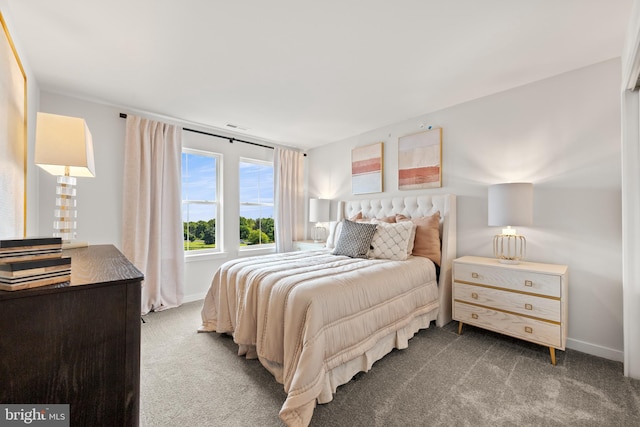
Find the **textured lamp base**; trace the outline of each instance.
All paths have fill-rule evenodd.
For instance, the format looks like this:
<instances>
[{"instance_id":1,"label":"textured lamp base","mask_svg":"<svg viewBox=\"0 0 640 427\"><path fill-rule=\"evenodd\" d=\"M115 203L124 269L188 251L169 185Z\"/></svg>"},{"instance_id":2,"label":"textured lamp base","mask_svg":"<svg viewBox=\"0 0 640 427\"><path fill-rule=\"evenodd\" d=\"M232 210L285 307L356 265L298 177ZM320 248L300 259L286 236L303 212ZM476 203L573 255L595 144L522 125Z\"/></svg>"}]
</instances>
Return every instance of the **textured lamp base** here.
<instances>
[{"instance_id":1,"label":"textured lamp base","mask_svg":"<svg viewBox=\"0 0 640 427\"><path fill-rule=\"evenodd\" d=\"M526 253L526 241L525 236L513 234L501 234L499 235L495 235L493 241L494 257L497 258L500 263L507 264L518 264L525 259Z\"/></svg>"},{"instance_id":2,"label":"textured lamp base","mask_svg":"<svg viewBox=\"0 0 640 427\"><path fill-rule=\"evenodd\" d=\"M56 208L54 212L54 220L53 224L54 232L54 237L60 237L63 241L63 245L70 245L76 236L76 220L77 216L76 203L76 178L68 176L58 176L56 190Z\"/></svg>"},{"instance_id":3,"label":"textured lamp base","mask_svg":"<svg viewBox=\"0 0 640 427\"><path fill-rule=\"evenodd\" d=\"M318 225L317 225L313 228L312 232L312 236L314 243L318 243L323 242L326 240L326 228Z\"/></svg>"}]
</instances>

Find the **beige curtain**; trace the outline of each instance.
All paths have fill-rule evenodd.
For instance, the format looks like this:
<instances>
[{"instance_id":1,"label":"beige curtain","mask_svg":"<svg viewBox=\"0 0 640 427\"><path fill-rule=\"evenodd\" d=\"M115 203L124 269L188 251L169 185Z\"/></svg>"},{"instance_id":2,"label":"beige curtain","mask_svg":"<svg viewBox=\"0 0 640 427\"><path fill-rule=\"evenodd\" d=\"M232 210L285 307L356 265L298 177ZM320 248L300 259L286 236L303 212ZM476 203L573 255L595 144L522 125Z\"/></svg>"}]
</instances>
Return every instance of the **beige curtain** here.
<instances>
[{"instance_id":1,"label":"beige curtain","mask_svg":"<svg viewBox=\"0 0 640 427\"><path fill-rule=\"evenodd\" d=\"M178 306L182 303L184 292L184 265L183 228L181 214L181 172L182 128L134 116L128 114L126 124L126 137L124 163L123 208L123 252L145 275L142 290L141 314Z\"/></svg>"},{"instance_id":2,"label":"beige curtain","mask_svg":"<svg viewBox=\"0 0 640 427\"><path fill-rule=\"evenodd\" d=\"M293 250L293 241L302 239L304 234L302 218L304 214L304 195L303 191L304 179L304 158L302 153L295 151L276 147L274 155L275 219L276 252L288 252Z\"/></svg>"}]
</instances>

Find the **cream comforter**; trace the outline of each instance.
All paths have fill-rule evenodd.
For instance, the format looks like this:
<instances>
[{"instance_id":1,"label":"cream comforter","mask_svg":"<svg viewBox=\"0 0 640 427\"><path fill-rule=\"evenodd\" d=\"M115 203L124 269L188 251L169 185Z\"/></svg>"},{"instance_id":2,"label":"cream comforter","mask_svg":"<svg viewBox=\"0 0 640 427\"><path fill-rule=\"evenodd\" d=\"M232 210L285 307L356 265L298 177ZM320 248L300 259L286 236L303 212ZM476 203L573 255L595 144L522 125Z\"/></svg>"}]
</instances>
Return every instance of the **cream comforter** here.
<instances>
[{"instance_id":1,"label":"cream comforter","mask_svg":"<svg viewBox=\"0 0 640 427\"><path fill-rule=\"evenodd\" d=\"M412 257L405 261L355 259L331 254L328 250L308 252L295 252L237 259L223 264L215 275L203 305L201 330L232 334L239 347L239 354L251 358L257 357L284 387L287 397L280 412L281 419L289 426L305 426L309 424L316 402L325 403L331 400L337 386L347 381L359 370L368 370L372 363L394 347L405 348L408 340L417 330L416 319L421 318L420 327L428 327L429 321L435 318L438 306L437 282L434 264L426 258ZM392 346L363 366L357 361L373 349L380 340L392 338ZM331 371L351 362L356 364L356 372L347 373L346 379L333 376Z\"/></svg>"}]
</instances>

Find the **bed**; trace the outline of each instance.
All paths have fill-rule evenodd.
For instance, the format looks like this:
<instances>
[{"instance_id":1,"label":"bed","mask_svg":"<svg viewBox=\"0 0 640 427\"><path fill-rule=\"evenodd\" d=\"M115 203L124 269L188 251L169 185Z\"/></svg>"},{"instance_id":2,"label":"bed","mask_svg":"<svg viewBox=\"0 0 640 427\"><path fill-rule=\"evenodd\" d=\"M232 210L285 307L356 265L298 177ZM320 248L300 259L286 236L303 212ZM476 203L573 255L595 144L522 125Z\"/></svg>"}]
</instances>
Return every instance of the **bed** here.
<instances>
[{"instance_id":1,"label":"bed","mask_svg":"<svg viewBox=\"0 0 640 427\"><path fill-rule=\"evenodd\" d=\"M368 371L375 362L394 349L406 348L411 337L421 329L429 327L433 320L440 327L451 321L451 266L456 254L456 201L454 195L422 195L418 196L339 202L337 227L332 227L326 249L240 258L226 262L216 271L203 305L201 332L218 332L232 335L241 356L258 359L284 387L287 397L280 411L280 418L289 426L309 425L316 403L330 403L338 386L346 383L360 371ZM433 251L433 232L436 237L437 253L424 254L426 230L430 233L430 244Z\"/></svg>"}]
</instances>

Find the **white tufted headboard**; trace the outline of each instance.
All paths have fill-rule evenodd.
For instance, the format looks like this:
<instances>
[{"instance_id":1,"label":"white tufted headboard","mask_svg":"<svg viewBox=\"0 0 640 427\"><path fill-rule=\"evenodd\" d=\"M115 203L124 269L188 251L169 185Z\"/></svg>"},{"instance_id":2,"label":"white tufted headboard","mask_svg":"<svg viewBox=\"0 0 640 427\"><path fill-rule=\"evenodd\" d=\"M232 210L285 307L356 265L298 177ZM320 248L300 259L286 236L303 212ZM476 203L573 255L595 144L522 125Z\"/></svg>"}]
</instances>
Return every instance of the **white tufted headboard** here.
<instances>
[{"instance_id":1,"label":"white tufted headboard","mask_svg":"<svg viewBox=\"0 0 640 427\"><path fill-rule=\"evenodd\" d=\"M428 195L388 198L366 199L339 202L338 211L338 220L355 216L360 211L364 218L380 218L400 214L411 218L431 215L438 211L440 212L440 235L442 244L440 274L439 279L439 293L440 307L437 320L437 326L444 326L452 320L452 263L456 256L456 196L451 194L444 194L440 195Z\"/></svg>"}]
</instances>

